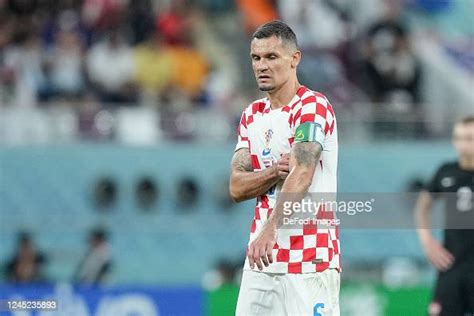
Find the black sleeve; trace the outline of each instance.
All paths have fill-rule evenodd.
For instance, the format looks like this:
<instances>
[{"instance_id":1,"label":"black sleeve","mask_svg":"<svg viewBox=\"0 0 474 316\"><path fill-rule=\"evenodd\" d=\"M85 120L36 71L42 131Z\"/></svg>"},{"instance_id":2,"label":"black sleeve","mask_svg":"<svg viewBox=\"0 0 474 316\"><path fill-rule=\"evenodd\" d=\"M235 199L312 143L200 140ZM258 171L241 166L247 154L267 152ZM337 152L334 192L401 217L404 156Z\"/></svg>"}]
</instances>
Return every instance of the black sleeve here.
<instances>
[{"instance_id":1,"label":"black sleeve","mask_svg":"<svg viewBox=\"0 0 474 316\"><path fill-rule=\"evenodd\" d=\"M440 183L444 169L444 165L439 168L438 169L432 178L425 185L425 190L429 191L431 193L438 193L442 191L442 189Z\"/></svg>"},{"instance_id":2,"label":"black sleeve","mask_svg":"<svg viewBox=\"0 0 474 316\"><path fill-rule=\"evenodd\" d=\"M107 261L107 262L103 264L101 268L94 281L94 284L99 284L104 282L111 269L112 265L112 263L111 261Z\"/></svg>"},{"instance_id":3,"label":"black sleeve","mask_svg":"<svg viewBox=\"0 0 474 316\"><path fill-rule=\"evenodd\" d=\"M15 270L16 260L17 259L13 258L5 265L4 272L5 279L8 281L14 281L15 277Z\"/></svg>"}]
</instances>

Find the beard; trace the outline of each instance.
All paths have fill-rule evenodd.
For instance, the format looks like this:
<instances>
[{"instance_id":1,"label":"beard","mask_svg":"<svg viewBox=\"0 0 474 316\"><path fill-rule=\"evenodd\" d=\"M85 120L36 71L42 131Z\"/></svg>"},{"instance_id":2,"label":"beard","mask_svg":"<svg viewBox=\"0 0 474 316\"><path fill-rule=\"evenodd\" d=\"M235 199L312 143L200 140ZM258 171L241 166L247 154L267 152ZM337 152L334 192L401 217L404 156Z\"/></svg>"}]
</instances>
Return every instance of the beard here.
<instances>
[{"instance_id":1,"label":"beard","mask_svg":"<svg viewBox=\"0 0 474 316\"><path fill-rule=\"evenodd\" d=\"M275 86L271 85L261 85L258 87L260 91L266 92L271 91L275 89Z\"/></svg>"}]
</instances>

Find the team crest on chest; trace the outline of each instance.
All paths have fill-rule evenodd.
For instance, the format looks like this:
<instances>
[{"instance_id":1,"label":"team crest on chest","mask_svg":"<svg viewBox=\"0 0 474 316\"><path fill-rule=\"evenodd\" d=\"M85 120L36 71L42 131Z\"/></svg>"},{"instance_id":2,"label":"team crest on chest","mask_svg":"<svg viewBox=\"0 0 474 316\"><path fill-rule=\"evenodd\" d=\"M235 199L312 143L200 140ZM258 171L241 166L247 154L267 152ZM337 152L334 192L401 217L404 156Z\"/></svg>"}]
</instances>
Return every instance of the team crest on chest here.
<instances>
[{"instance_id":1,"label":"team crest on chest","mask_svg":"<svg viewBox=\"0 0 474 316\"><path fill-rule=\"evenodd\" d=\"M268 129L265 133L265 147L262 152L262 156L267 156L271 153L270 142L272 138L273 134L274 133L272 129Z\"/></svg>"}]
</instances>

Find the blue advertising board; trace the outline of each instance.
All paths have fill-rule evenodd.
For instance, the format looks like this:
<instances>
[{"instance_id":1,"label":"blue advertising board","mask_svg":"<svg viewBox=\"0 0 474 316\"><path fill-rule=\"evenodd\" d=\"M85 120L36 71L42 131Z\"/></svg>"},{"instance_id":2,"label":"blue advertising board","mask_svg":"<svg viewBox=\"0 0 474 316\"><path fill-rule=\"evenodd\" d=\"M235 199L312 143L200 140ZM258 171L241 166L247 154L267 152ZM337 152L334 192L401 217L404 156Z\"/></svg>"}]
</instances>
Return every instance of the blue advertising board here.
<instances>
[{"instance_id":1,"label":"blue advertising board","mask_svg":"<svg viewBox=\"0 0 474 316\"><path fill-rule=\"evenodd\" d=\"M42 285L18 286L0 285L0 299L3 305L0 315L23 316L143 316L180 315L203 315L204 292L198 287L167 288L161 287L139 286L87 287L72 286L68 284L56 284L54 285ZM57 304L57 309L53 311L49 310L30 310L26 309L14 311L10 308L7 312L7 301L22 301L55 300Z\"/></svg>"}]
</instances>

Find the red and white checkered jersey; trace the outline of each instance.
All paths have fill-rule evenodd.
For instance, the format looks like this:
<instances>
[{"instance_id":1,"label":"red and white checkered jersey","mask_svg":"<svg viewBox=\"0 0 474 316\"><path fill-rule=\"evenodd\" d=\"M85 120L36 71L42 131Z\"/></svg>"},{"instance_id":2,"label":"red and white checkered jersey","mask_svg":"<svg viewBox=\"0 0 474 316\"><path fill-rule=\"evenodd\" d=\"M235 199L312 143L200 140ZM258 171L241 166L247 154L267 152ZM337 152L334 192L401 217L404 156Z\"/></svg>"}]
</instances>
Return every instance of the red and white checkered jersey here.
<instances>
[{"instance_id":1,"label":"red and white checkered jersey","mask_svg":"<svg viewBox=\"0 0 474 316\"><path fill-rule=\"evenodd\" d=\"M318 123L324 130L323 150L309 189L310 193L337 193L337 172L338 144L336 118L332 106L324 95L302 86L297 91L296 95L286 106L273 110L267 98L258 100L249 105L243 112L238 130L238 142L235 150L246 148L250 149L252 165L255 172L269 167L280 158L282 154L289 153L293 144L295 132L299 125L308 122ZM300 226L296 228L279 228L277 242L273 250L273 263L268 267L264 267L263 272L276 273L306 273L323 271L328 268L341 269L340 260L340 248L338 227L322 227L315 224ZM257 198L254 217L252 222L249 245L256 238L272 211L284 181L280 181L276 186ZM247 258L244 269L250 269ZM320 218L320 211L316 217ZM333 212L322 212L328 214Z\"/></svg>"}]
</instances>

